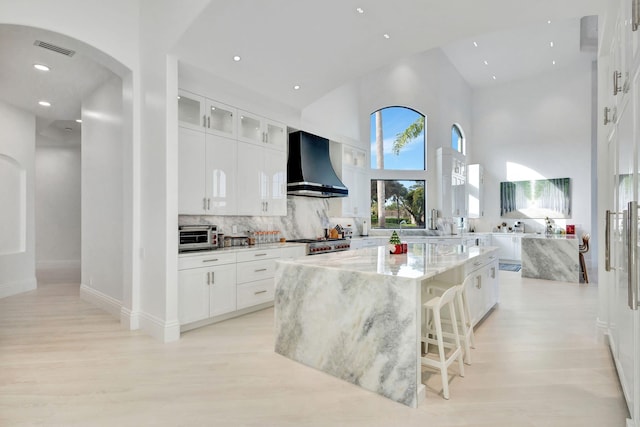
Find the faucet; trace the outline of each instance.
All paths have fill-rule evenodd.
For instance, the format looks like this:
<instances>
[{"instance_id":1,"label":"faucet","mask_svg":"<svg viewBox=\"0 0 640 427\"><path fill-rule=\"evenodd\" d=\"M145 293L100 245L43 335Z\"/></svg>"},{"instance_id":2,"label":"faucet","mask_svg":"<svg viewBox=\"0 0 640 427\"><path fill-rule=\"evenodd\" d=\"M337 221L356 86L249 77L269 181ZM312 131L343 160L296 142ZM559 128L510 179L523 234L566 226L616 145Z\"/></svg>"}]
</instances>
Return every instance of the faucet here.
<instances>
[{"instance_id":1,"label":"faucet","mask_svg":"<svg viewBox=\"0 0 640 427\"><path fill-rule=\"evenodd\" d=\"M406 220L403 220L399 223L400 227L400 236L402 236L402 232L403 228L402 229L403 224L405 225L407 224Z\"/></svg>"}]
</instances>

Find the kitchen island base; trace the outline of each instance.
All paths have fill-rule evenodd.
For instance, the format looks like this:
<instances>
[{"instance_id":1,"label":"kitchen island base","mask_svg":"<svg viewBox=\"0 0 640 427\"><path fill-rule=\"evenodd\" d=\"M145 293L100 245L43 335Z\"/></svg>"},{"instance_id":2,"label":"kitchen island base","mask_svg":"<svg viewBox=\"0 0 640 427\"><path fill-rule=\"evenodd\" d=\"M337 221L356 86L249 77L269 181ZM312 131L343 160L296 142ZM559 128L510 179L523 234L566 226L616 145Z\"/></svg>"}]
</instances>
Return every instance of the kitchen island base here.
<instances>
[{"instance_id":1,"label":"kitchen island base","mask_svg":"<svg viewBox=\"0 0 640 427\"><path fill-rule=\"evenodd\" d=\"M467 261L495 249L489 248L439 247L422 244L409 244L409 254L389 255L386 247L369 248L338 254L321 255L293 260L279 261L276 273L275 316L276 352L291 359L312 367L408 406L415 407L425 398L425 387L422 383L421 354L421 333L422 287L433 277L456 268L464 269Z\"/></svg>"}]
</instances>

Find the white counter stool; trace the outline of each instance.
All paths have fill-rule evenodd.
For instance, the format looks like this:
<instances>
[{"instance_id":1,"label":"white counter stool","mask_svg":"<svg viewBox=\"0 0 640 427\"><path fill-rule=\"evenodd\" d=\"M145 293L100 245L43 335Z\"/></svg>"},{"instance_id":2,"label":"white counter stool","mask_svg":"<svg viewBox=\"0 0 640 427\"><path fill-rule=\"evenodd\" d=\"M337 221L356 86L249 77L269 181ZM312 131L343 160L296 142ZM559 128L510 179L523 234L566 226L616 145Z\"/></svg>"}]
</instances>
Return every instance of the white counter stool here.
<instances>
[{"instance_id":1,"label":"white counter stool","mask_svg":"<svg viewBox=\"0 0 640 427\"><path fill-rule=\"evenodd\" d=\"M447 369L456 359L459 364L459 375L464 378L464 372L463 353L458 332L458 325L456 319L456 311L454 302L458 291L458 286L454 286L445 291L441 296L435 297L423 304L425 322L422 333L422 340L425 344L425 356L420 357L422 364L440 370L443 388L443 397L449 400L448 374ZM452 332L444 332L442 328L441 312L444 307L448 307L451 320ZM429 344L438 346L438 360L433 359L428 357ZM445 353L445 347L452 350L448 356ZM444 341L446 337L449 341ZM431 315L434 315L431 321Z\"/></svg>"},{"instance_id":2,"label":"white counter stool","mask_svg":"<svg viewBox=\"0 0 640 427\"><path fill-rule=\"evenodd\" d=\"M441 294L453 286L457 288L456 296L457 322L463 341L464 357L464 362L471 366L472 360L470 348L475 348L475 340L466 290L475 277L474 275L468 275L463 282L462 285L453 285L449 283L435 281L427 283L427 292L436 296ZM451 319L442 319L442 324L447 324L451 323Z\"/></svg>"}]
</instances>

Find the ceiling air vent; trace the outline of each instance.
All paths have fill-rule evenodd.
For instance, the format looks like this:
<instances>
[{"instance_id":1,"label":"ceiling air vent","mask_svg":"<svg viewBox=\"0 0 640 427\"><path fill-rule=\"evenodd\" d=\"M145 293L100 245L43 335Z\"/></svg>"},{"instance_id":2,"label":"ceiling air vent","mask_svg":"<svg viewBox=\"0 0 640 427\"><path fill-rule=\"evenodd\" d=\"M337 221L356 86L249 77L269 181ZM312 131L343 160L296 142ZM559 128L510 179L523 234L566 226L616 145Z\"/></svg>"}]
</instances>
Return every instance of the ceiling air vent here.
<instances>
[{"instance_id":1,"label":"ceiling air vent","mask_svg":"<svg viewBox=\"0 0 640 427\"><path fill-rule=\"evenodd\" d=\"M75 51L58 46L45 42L38 40L37 39L34 43L35 46L41 47L61 54L71 57L75 54Z\"/></svg>"}]
</instances>

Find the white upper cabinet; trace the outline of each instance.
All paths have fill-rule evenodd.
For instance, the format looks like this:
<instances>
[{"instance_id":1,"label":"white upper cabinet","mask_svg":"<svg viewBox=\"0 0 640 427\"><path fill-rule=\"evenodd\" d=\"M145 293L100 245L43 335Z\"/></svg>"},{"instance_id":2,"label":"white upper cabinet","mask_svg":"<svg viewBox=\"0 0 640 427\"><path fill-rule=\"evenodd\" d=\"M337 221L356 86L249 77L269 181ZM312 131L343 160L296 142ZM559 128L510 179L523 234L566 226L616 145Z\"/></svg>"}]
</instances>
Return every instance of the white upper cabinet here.
<instances>
[{"instance_id":1,"label":"white upper cabinet","mask_svg":"<svg viewBox=\"0 0 640 427\"><path fill-rule=\"evenodd\" d=\"M205 189L206 175L205 171L206 163L206 157L205 134L200 131L196 131L185 127L179 127L179 134L178 157L179 160L178 171L179 176L178 183L178 191L179 201L178 210L180 214L205 214L207 209L207 201L205 197Z\"/></svg>"},{"instance_id":2,"label":"white upper cabinet","mask_svg":"<svg viewBox=\"0 0 640 427\"><path fill-rule=\"evenodd\" d=\"M286 150L287 144L287 132L286 125L260 116L249 112L238 110L238 128L237 132L238 140L256 144L263 144L281 150Z\"/></svg>"},{"instance_id":3,"label":"white upper cabinet","mask_svg":"<svg viewBox=\"0 0 640 427\"><path fill-rule=\"evenodd\" d=\"M286 185L286 164L287 158L285 152L265 147L259 147L249 143L238 142L238 171L237 192L239 196L237 202L237 215L264 216L284 216L287 212Z\"/></svg>"},{"instance_id":4,"label":"white upper cabinet","mask_svg":"<svg viewBox=\"0 0 640 427\"><path fill-rule=\"evenodd\" d=\"M464 155L448 147L441 147L437 149L437 185L439 194L439 205L443 217L467 217L467 211L466 165Z\"/></svg>"},{"instance_id":5,"label":"white upper cabinet","mask_svg":"<svg viewBox=\"0 0 640 427\"><path fill-rule=\"evenodd\" d=\"M467 166L467 213L469 218L479 218L484 217L484 171L482 166L478 164L473 164Z\"/></svg>"},{"instance_id":6,"label":"white upper cabinet","mask_svg":"<svg viewBox=\"0 0 640 427\"><path fill-rule=\"evenodd\" d=\"M206 132L230 138L235 138L236 134L236 111L234 108L218 102L207 99L206 102L206 109L207 121Z\"/></svg>"},{"instance_id":7,"label":"white upper cabinet","mask_svg":"<svg viewBox=\"0 0 640 427\"><path fill-rule=\"evenodd\" d=\"M205 111L206 105L206 101L204 97L185 91L179 89L178 106L178 118L180 126L196 130L204 131L206 129L207 119Z\"/></svg>"},{"instance_id":8,"label":"white upper cabinet","mask_svg":"<svg viewBox=\"0 0 640 427\"><path fill-rule=\"evenodd\" d=\"M343 183L348 189L349 193L347 197L333 198L330 201L330 215L335 216L360 217L370 217L370 182L368 177L367 160L367 154L365 150L346 144L338 143L331 141L331 158L333 167Z\"/></svg>"},{"instance_id":9,"label":"white upper cabinet","mask_svg":"<svg viewBox=\"0 0 640 427\"><path fill-rule=\"evenodd\" d=\"M180 126L179 131L179 178L178 182L179 202L179 214L210 215L233 215L236 211L236 191L235 187L236 173L236 142L227 138L207 134Z\"/></svg>"}]
</instances>

